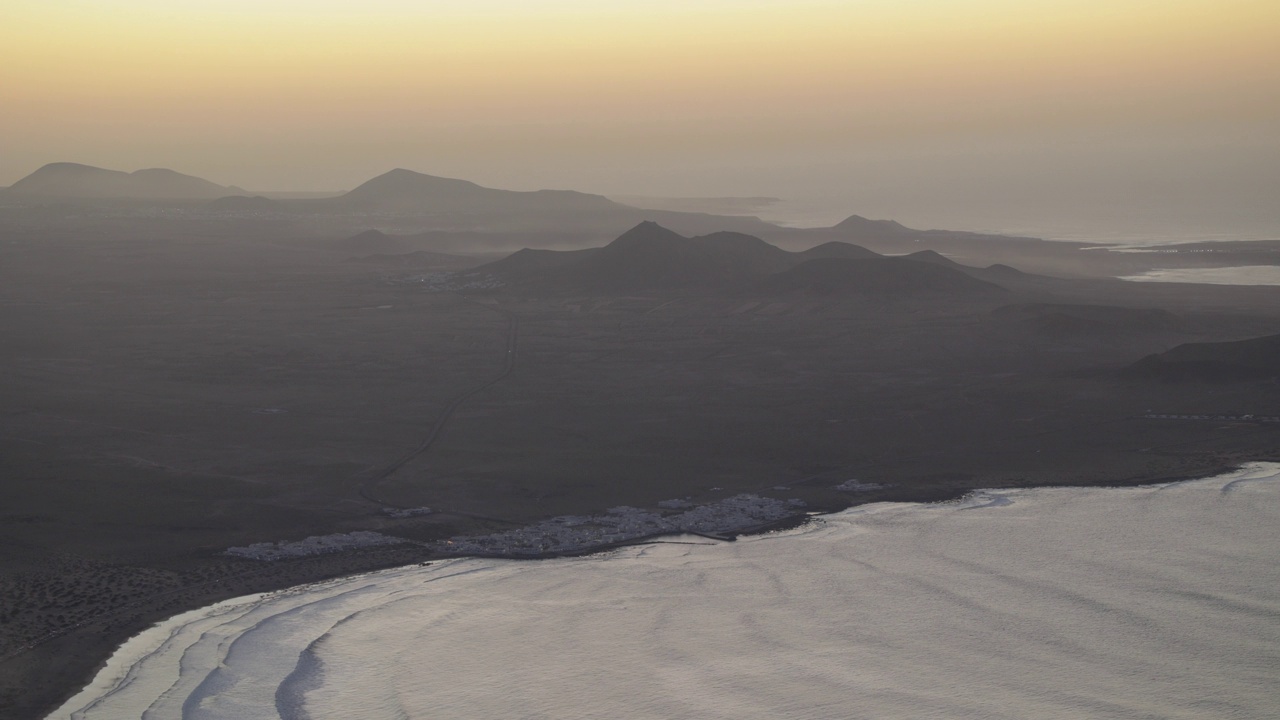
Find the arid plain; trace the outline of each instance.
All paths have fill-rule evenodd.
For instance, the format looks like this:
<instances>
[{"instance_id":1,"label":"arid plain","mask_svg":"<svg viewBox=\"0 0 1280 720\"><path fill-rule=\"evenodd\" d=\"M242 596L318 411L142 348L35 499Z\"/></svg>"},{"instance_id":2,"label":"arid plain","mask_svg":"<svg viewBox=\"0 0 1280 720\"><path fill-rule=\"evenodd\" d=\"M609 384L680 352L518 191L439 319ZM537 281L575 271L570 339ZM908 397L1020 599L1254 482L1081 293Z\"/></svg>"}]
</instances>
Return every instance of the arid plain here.
<instances>
[{"instance_id":1,"label":"arid plain","mask_svg":"<svg viewBox=\"0 0 1280 720\"><path fill-rule=\"evenodd\" d=\"M1278 458L1280 398L1275 350L1241 361L1230 345L1204 345L1210 356L1171 375L1142 360L1188 343L1228 343L1280 334L1280 288L1122 282L1109 277L1155 267L1275 263L1275 249L1259 244L1217 254L1160 258L969 234L921 233L861 219L823 231L797 231L738 217L623 210L572 197L581 222L556 230L557 209L530 201L485 226L457 216L433 229L391 204L324 208L184 202L74 206L23 201L0 212L0 409L0 714L33 716L73 691L121 640L161 617L214 600L438 556L419 543L513 528L557 515L597 513L622 504L652 509L668 498L704 503L741 493L802 500L811 511L881 500L940 500L982 487L1128 484L1207 474L1246 460ZM225 556L227 547L370 529L411 543L268 563ZM401 174L387 181L408 198L440 187ZM835 487L854 478L882 488L853 494ZM422 507L432 512L396 518L393 510ZM524 244L546 249L502 260Z\"/></svg>"}]
</instances>

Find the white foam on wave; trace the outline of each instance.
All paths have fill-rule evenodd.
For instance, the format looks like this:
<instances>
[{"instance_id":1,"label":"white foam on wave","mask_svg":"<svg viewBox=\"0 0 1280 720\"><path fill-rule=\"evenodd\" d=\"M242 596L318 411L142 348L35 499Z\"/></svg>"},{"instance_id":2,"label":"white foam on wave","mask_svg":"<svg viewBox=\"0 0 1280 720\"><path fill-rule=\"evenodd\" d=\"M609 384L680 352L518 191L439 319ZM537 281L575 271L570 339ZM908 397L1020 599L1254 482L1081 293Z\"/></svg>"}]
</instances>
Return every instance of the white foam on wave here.
<instances>
[{"instance_id":1,"label":"white foam on wave","mask_svg":"<svg viewBox=\"0 0 1280 720\"><path fill-rule=\"evenodd\" d=\"M621 549L602 556L538 561L458 560L375 573L282 593L238 599L174 617L127 642L92 684L49 718L306 718L758 718L933 717L944 718L1275 717L1280 707L1273 680L1280 665L1280 481L1280 464L1254 464L1219 478L1136 488L1048 488L978 492L957 503L880 503L818 518L801 528L719 544L661 544Z\"/></svg>"}]
</instances>

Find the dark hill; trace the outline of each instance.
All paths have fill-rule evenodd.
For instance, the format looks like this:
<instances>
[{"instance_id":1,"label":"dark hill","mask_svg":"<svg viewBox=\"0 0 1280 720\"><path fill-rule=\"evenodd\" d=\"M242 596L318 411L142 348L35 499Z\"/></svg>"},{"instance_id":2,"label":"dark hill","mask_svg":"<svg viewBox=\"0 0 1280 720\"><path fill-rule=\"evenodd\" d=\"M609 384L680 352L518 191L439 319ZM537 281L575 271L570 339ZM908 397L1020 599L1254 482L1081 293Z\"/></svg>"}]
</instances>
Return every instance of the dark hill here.
<instances>
[{"instance_id":1,"label":"dark hill","mask_svg":"<svg viewBox=\"0 0 1280 720\"><path fill-rule=\"evenodd\" d=\"M880 257L866 250L846 243L832 243L804 253L787 252L755 236L732 232L719 232L688 238L651 221L644 221L603 247L584 251L564 252L525 250L477 270L500 276L508 285L524 285L546 290L612 294L646 290L739 288L765 277L788 269L816 254L826 253L852 257Z\"/></svg>"},{"instance_id":2,"label":"dark hill","mask_svg":"<svg viewBox=\"0 0 1280 720\"><path fill-rule=\"evenodd\" d=\"M610 293L653 289L703 288L731 284L751 276L775 272L790 265L789 253L752 236L733 233L717 233L701 237L687 238L647 220L591 255L548 274L547 280L557 285Z\"/></svg>"},{"instance_id":3,"label":"dark hill","mask_svg":"<svg viewBox=\"0 0 1280 720\"><path fill-rule=\"evenodd\" d=\"M1007 265L996 264L985 267L975 267L958 262L943 254L931 249L927 249L901 256L905 260L950 268L964 273L976 279L992 283L1013 291L1035 292L1048 290L1057 285L1059 280L1049 277L1025 273ZM1125 311L1124 307L1117 310Z\"/></svg>"},{"instance_id":4,"label":"dark hill","mask_svg":"<svg viewBox=\"0 0 1280 720\"><path fill-rule=\"evenodd\" d=\"M480 214L498 216L513 214L559 214L575 212L596 212L627 209L601 196L569 191L545 190L522 192L486 188L466 180L438 177L401 169L395 169L368 181L342 196L316 201L319 205L335 209L353 209L452 215Z\"/></svg>"},{"instance_id":5,"label":"dark hill","mask_svg":"<svg viewBox=\"0 0 1280 720\"><path fill-rule=\"evenodd\" d=\"M1280 379L1280 334L1245 340L1216 343L1192 343L1180 345L1166 352L1148 356L1124 369L1122 375L1129 378L1161 380L1171 382L1230 382L1268 380L1275 381Z\"/></svg>"},{"instance_id":6,"label":"dark hill","mask_svg":"<svg viewBox=\"0 0 1280 720\"><path fill-rule=\"evenodd\" d=\"M689 239L652 221L643 221L619 236L607 246L610 253L630 252L640 250L664 250L676 251L686 245Z\"/></svg>"},{"instance_id":7,"label":"dark hill","mask_svg":"<svg viewBox=\"0 0 1280 720\"><path fill-rule=\"evenodd\" d=\"M508 284L526 284L544 289L609 294L646 290L722 288L785 269L794 264L794 255L753 236L723 231L690 239L650 221L644 221L598 250L572 252L524 251L480 269L502 276Z\"/></svg>"},{"instance_id":8,"label":"dark hill","mask_svg":"<svg viewBox=\"0 0 1280 720\"><path fill-rule=\"evenodd\" d=\"M485 187L466 180L433 176L398 168L374 178L347 193L336 197L290 201L297 211L318 214L370 213L374 214L413 216L420 227L433 232L478 232L497 238L505 236L526 238L522 243L504 242L497 243L512 249L523 246L542 247L584 246L605 242L645 219L657 220L686 234L700 234L718 230L734 230L759 235L783 230L753 217L734 217L685 212L643 210L618 203L599 195L566 190L512 191Z\"/></svg>"},{"instance_id":9,"label":"dark hill","mask_svg":"<svg viewBox=\"0 0 1280 720\"><path fill-rule=\"evenodd\" d=\"M903 259L919 262L929 263L941 266L956 268L963 268L970 269L966 266L962 265L933 250L923 250L903 256Z\"/></svg>"},{"instance_id":10,"label":"dark hill","mask_svg":"<svg viewBox=\"0 0 1280 720\"><path fill-rule=\"evenodd\" d=\"M471 204L486 194L486 189L469 181L431 176L402 169L396 169L374 178L341 196L320 201L324 203L369 208L427 210L454 203Z\"/></svg>"},{"instance_id":11,"label":"dark hill","mask_svg":"<svg viewBox=\"0 0 1280 720\"><path fill-rule=\"evenodd\" d=\"M783 250L757 237L741 233L723 231L691 238L687 241L693 249L695 256L704 259L707 269L713 273L735 278L776 272L794 265L795 254Z\"/></svg>"},{"instance_id":12,"label":"dark hill","mask_svg":"<svg viewBox=\"0 0 1280 720\"><path fill-rule=\"evenodd\" d=\"M796 254L801 258L808 259L832 258L855 259L881 257L879 254L857 245L840 241L831 241L808 249Z\"/></svg>"},{"instance_id":13,"label":"dark hill","mask_svg":"<svg viewBox=\"0 0 1280 720\"><path fill-rule=\"evenodd\" d=\"M44 166L12 185L8 192L15 197L68 200L99 199L171 200L212 199L240 193L237 188L221 186L203 179L164 169L147 169L129 173L73 163L53 163Z\"/></svg>"},{"instance_id":14,"label":"dark hill","mask_svg":"<svg viewBox=\"0 0 1280 720\"><path fill-rule=\"evenodd\" d=\"M837 296L876 296L899 299L907 297L934 298L938 297L997 298L1008 292L997 285L976 279L958 270L942 266L890 257L863 259L819 259L806 261L793 268L766 278L755 288L758 293L766 295Z\"/></svg>"},{"instance_id":15,"label":"dark hill","mask_svg":"<svg viewBox=\"0 0 1280 720\"><path fill-rule=\"evenodd\" d=\"M999 263L990 265L982 269L989 277L1003 278L1024 278L1031 277L1029 274L1008 265Z\"/></svg>"},{"instance_id":16,"label":"dark hill","mask_svg":"<svg viewBox=\"0 0 1280 720\"><path fill-rule=\"evenodd\" d=\"M973 277L1000 285L1014 291L1035 294L1047 292L1055 293L1071 286L1073 281L1051 276L1025 272L1004 264L993 264L986 267L973 267L965 265L955 266Z\"/></svg>"},{"instance_id":17,"label":"dark hill","mask_svg":"<svg viewBox=\"0 0 1280 720\"><path fill-rule=\"evenodd\" d=\"M500 260L488 264L483 267L483 271L511 278L527 278L533 275L579 261L586 256L598 252L600 248L592 248L570 251L559 251L524 248Z\"/></svg>"},{"instance_id":18,"label":"dark hill","mask_svg":"<svg viewBox=\"0 0 1280 720\"><path fill-rule=\"evenodd\" d=\"M853 215L830 228L848 234L873 236L896 235L909 235L919 232L906 227L895 221L889 220L873 220L857 215Z\"/></svg>"}]
</instances>

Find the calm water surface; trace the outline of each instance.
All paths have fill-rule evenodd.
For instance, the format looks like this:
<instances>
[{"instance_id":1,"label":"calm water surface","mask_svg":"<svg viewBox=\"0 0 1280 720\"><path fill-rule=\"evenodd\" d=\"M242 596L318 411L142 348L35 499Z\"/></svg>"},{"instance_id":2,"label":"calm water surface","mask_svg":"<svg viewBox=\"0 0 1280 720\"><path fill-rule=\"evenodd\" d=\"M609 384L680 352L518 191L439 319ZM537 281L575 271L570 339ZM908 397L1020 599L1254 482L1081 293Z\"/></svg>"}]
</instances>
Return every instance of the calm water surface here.
<instances>
[{"instance_id":1,"label":"calm water surface","mask_svg":"<svg viewBox=\"0 0 1280 720\"><path fill-rule=\"evenodd\" d=\"M1220 284L1233 285L1280 285L1280 266L1243 266L1239 267L1171 269L1158 269L1135 275L1121 277L1122 280L1146 282Z\"/></svg>"}]
</instances>

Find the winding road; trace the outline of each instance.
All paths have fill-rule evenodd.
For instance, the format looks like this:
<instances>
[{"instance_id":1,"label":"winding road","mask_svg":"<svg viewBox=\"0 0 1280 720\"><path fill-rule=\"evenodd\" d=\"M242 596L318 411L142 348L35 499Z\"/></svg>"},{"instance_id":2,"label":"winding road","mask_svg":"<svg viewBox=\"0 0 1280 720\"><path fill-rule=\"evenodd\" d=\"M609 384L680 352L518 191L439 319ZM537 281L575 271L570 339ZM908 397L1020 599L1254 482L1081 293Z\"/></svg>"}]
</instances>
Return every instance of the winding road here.
<instances>
[{"instance_id":1,"label":"winding road","mask_svg":"<svg viewBox=\"0 0 1280 720\"><path fill-rule=\"evenodd\" d=\"M457 409L471 398L508 377L515 368L518 352L519 319L515 314L496 306L464 298L464 300L505 316L508 323L503 365L500 373L482 384L478 385L451 399L420 443L412 450L375 474L364 482L359 489L360 496L366 500L382 507L401 507L393 503L389 503L377 497L376 492L377 486L409 462L427 452L436 441Z\"/></svg>"}]
</instances>

